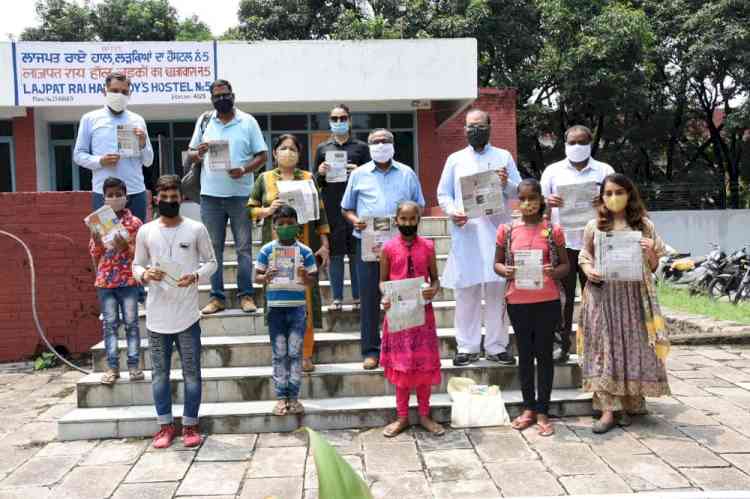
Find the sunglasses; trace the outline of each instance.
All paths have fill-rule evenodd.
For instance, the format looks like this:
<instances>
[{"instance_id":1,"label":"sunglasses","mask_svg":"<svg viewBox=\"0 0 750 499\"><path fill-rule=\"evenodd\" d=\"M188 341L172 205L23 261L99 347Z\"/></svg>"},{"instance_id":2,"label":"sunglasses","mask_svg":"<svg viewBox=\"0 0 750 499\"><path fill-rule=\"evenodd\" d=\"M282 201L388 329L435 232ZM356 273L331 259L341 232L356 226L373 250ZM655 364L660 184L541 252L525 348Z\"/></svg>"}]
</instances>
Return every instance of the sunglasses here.
<instances>
[{"instance_id":1,"label":"sunglasses","mask_svg":"<svg viewBox=\"0 0 750 499\"><path fill-rule=\"evenodd\" d=\"M328 119L332 122L348 122L349 119L348 116L332 116Z\"/></svg>"}]
</instances>

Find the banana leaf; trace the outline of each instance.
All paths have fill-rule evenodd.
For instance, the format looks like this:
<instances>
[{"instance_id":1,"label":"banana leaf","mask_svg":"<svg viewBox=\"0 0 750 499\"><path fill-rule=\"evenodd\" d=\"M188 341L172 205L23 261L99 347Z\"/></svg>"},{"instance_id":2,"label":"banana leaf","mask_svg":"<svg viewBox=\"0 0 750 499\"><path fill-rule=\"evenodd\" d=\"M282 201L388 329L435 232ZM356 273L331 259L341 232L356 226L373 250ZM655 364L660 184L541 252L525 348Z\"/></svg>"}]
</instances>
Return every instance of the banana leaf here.
<instances>
[{"instance_id":1,"label":"banana leaf","mask_svg":"<svg viewBox=\"0 0 750 499\"><path fill-rule=\"evenodd\" d=\"M303 426L302 430L307 431L316 466L318 479L319 499L373 499L368 487L359 475L320 434L309 428Z\"/></svg>"}]
</instances>

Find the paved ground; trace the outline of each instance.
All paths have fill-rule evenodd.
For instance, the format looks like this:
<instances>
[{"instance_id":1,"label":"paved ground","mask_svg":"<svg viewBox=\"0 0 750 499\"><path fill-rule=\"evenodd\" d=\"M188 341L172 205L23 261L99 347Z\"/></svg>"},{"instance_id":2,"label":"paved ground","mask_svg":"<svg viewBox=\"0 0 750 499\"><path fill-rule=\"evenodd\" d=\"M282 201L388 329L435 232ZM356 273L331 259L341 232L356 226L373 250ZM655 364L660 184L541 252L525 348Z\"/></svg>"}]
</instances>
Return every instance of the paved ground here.
<instances>
[{"instance_id":1,"label":"paved ground","mask_svg":"<svg viewBox=\"0 0 750 499\"><path fill-rule=\"evenodd\" d=\"M685 490L750 490L750 346L676 347L671 357L670 369L673 397L650 401L651 415L638 418L632 427L596 437L590 432L591 418L565 419L558 424L555 438L542 439L531 429L522 434L506 428L453 431L438 439L413 430L393 440L384 439L378 430L324 432L346 458L371 484L375 498L491 498L505 496L640 492L658 489ZM0 498L130 498L147 499L189 497L261 499L274 495L281 499L318 498L314 463L300 434L210 435L199 450L187 450L178 445L166 451L153 451L143 439L97 441L55 442L56 420L75 404L74 383L80 374L55 370L40 374L0 373Z\"/></svg>"}]
</instances>

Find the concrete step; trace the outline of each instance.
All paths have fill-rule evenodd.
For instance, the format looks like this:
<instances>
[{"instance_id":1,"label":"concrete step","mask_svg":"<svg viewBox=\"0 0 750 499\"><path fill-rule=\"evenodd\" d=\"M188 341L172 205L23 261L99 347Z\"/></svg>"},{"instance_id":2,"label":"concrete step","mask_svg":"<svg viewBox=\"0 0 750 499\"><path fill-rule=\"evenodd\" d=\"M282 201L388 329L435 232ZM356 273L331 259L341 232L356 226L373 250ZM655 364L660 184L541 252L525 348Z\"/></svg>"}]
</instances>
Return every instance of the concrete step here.
<instances>
[{"instance_id":1,"label":"concrete step","mask_svg":"<svg viewBox=\"0 0 750 499\"><path fill-rule=\"evenodd\" d=\"M200 422L202 431L209 434L287 432L306 426L319 430L364 429L384 426L396 418L394 396L379 396L308 400L302 399L305 409L305 416L275 416L271 413L276 401L260 401L225 403L203 403L200 410ZM137 406L125 407L74 409L58 421L58 439L63 440L76 440L110 438L149 437L158 431L153 405L146 404ZM576 389L557 389L552 392L550 414L561 417L585 416L592 414L591 396ZM431 397L432 417L440 422L450 423L451 401L447 394L435 394ZM511 419L520 413L522 397L520 390L503 390L503 397ZM416 400L412 395L410 402L410 418L413 423L417 423ZM175 418L181 419L183 409L182 405L174 405Z\"/></svg>"},{"instance_id":2,"label":"concrete step","mask_svg":"<svg viewBox=\"0 0 750 499\"><path fill-rule=\"evenodd\" d=\"M382 369L364 370L361 362L316 365L316 371L303 376L300 397L308 399L391 395L395 393L392 385L384 378ZM275 400L271 376L273 368L269 365L258 367L224 368L202 369L203 402L241 402L251 400ZM119 381L111 386L100 384L100 373L94 373L83 377L77 384L78 407L83 408L146 405L152 402L151 371L145 371L145 381L129 382L128 372L123 372ZM484 359L465 367L454 367L450 359L442 359L442 385L434 388L435 392L446 393L447 382L453 377L470 377L480 384L499 385L503 390L519 388L518 370L516 366L504 366ZM556 365L554 387L559 388L572 388L580 386L581 376L577 358L573 357L566 365ZM171 374L172 391L176 403L182 403L184 386L181 370L172 369Z\"/></svg>"}]
</instances>

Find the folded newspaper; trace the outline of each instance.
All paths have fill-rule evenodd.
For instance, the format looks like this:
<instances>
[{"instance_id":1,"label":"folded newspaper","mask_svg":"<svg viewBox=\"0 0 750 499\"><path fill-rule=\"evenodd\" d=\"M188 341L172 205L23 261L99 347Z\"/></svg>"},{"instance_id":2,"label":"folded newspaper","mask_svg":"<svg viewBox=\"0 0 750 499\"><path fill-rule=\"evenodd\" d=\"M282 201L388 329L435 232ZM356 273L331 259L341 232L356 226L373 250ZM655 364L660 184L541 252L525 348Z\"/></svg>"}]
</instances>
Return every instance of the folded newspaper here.
<instances>
[{"instance_id":1,"label":"folded newspaper","mask_svg":"<svg viewBox=\"0 0 750 499\"><path fill-rule=\"evenodd\" d=\"M320 203L317 189L313 180L300 180L298 181L278 181L277 185L279 192L279 199L296 210L299 224L304 224L320 218Z\"/></svg>"},{"instance_id":2,"label":"folded newspaper","mask_svg":"<svg viewBox=\"0 0 750 499\"><path fill-rule=\"evenodd\" d=\"M557 186L557 195L563 199L564 206L558 209L561 227L567 231L578 231L583 230L588 222L596 217L596 211L592 204L593 200L599 193L599 186L594 180L590 182L567 184Z\"/></svg>"},{"instance_id":3,"label":"folded newspaper","mask_svg":"<svg viewBox=\"0 0 750 499\"><path fill-rule=\"evenodd\" d=\"M105 247L109 248L113 247L114 238L118 235L124 239L128 239L128 231L123 227L112 208L107 205L105 205L85 217L84 222L89 228L93 232L97 233L100 237Z\"/></svg>"},{"instance_id":4,"label":"folded newspaper","mask_svg":"<svg viewBox=\"0 0 750 499\"><path fill-rule=\"evenodd\" d=\"M497 170L488 170L459 178L461 190L463 211L469 218L475 218L486 216L501 214L505 212L505 208L502 184L498 174Z\"/></svg>"},{"instance_id":5,"label":"folded newspaper","mask_svg":"<svg viewBox=\"0 0 750 499\"><path fill-rule=\"evenodd\" d=\"M643 234L639 231L604 232L599 231L595 232L595 264L597 272L601 274L604 281L637 282L643 280L643 254L640 242Z\"/></svg>"},{"instance_id":6,"label":"folded newspaper","mask_svg":"<svg viewBox=\"0 0 750 499\"><path fill-rule=\"evenodd\" d=\"M227 171L232 169L229 140L210 140L208 143L208 150L206 154L204 162L209 170L220 171Z\"/></svg>"},{"instance_id":7,"label":"folded newspaper","mask_svg":"<svg viewBox=\"0 0 750 499\"><path fill-rule=\"evenodd\" d=\"M543 250L532 249L528 250L513 250L513 264L515 268L514 279L516 289L536 290L542 289L544 284L543 263Z\"/></svg>"},{"instance_id":8,"label":"folded newspaper","mask_svg":"<svg viewBox=\"0 0 750 499\"><path fill-rule=\"evenodd\" d=\"M140 144L135 132L135 127L131 125L117 125L116 131L117 137L117 153L123 157L134 157L140 155Z\"/></svg>"},{"instance_id":9,"label":"folded newspaper","mask_svg":"<svg viewBox=\"0 0 750 499\"><path fill-rule=\"evenodd\" d=\"M347 151L343 150L337 150L333 151L326 151L325 160L329 167L330 168L325 177L326 183L342 183L347 181L347 164L348 162Z\"/></svg>"},{"instance_id":10,"label":"folded newspaper","mask_svg":"<svg viewBox=\"0 0 750 499\"><path fill-rule=\"evenodd\" d=\"M299 289L304 289L304 285L299 282L297 272L301 262L301 257L299 247L295 246L274 246L270 261L270 268L274 269L276 273L271 283L269 283L268 288Z\"/></svg>"},{"instance_id":11,"label":"folded newspaper","mask_svg":"<svg viewBox=\"0 0 750 499\"><path fill-rule=\"evenodd\" d=\"M395 235L397 230L394 220L390 217L363 217L363 221L367 224L366 228L361 233L362 238L361 242L362 246L361 254L362 260L372 262L379 261L382 246Z\"/></svg>"},{"instance_id":12,"label":"folded newspaper","mask_svg":"<svg viewBox=\"0 0 750 499\"><path fill-rule=\"evenodd\" d=\"M425 282L423 277L393 281L387 281L383 283L385 294L390 299L390 307L386 314L388 322L388 329L390 333L403 331L412 328L425 325L425 304L422 298L422 286Z\"/></svg>"}]
</instances>

